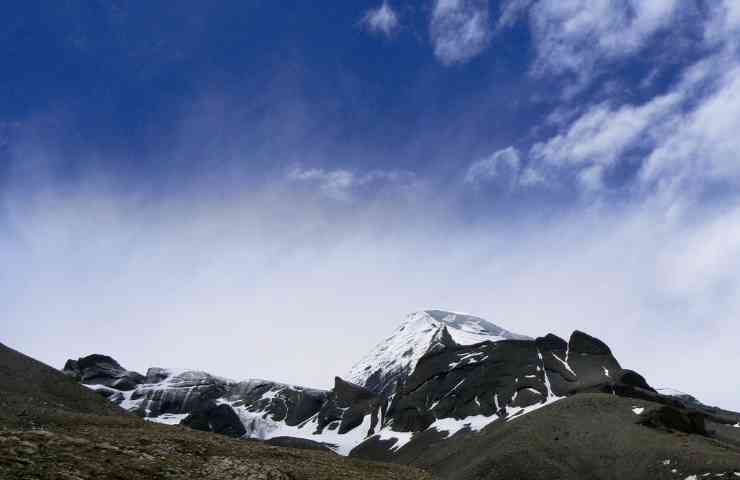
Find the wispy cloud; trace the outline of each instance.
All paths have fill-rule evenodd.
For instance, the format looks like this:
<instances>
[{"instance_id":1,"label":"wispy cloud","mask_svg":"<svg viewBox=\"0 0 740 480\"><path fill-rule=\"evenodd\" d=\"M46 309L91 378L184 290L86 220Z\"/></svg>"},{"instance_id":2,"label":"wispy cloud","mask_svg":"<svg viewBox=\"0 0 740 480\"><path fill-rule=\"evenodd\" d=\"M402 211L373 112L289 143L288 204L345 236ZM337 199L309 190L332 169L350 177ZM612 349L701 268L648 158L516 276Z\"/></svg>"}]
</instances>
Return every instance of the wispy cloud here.
<instances>
[{"instance_id":1,"label":"wispy cloud","mask_svg":"<svg viewBox=\"0 0 740 480\"><path fill-rule=\"evenodd\" d=\"M646 104L637 106L625 105L615 108L607 103L598 104L589 108L580 116L567 126L567 130L551 138L545 143L536 144L531 151L536 158L555 164L570 164L576 166L586 164L599 164L608 166L620 159L625 150L650 137L643 135L650 126L655 124L671 113L679 106L683 96L677 92L656 98Z\"/></svg>"},{"instance_id":2,"label":"wispy cloud","mask_svg":"<svg viewBox=\"0 0 740 480\"><path fill-rule=\"evenodd\" d=\"M542 170L531 166L524 166L519 150L512 146L497 151L486 157L472 163L468 168L464 177L464 183L478 188L488 184L495 184L502 185L511 190L532 187L545 184L546 178Z\"/></svg>"},{"instance_id":3,"label":"wispy cloud","mask_svg":"<svg viewBox=\"0 0 740 480\"><path fill-rule=\"evenodd\" d=\"M379 33L387 37L391 37L396 33L400 26L399 17L397 13L386 0L378 7L367 11L363 17L361 23L367 30L373 33Z\"/></svg>"},{"instance_id":4,"label":"wispy cloud","mask_svg":"<svg viewBox=\"0 0 740 480\"><path fill-rule=\"evenodd\" d=\"M698 193L709 185L721 183L740 185L740 142L736 133L740 128L740 64L737 59L735 46L728 45L717 53L687 68L679 82L665 94L657 96L642 104L624 104L616 106L606 103L592 105L572 121L565 124L563 130L545 141L534 145L530 153L535 160L575 171L583 186L592 191L600 189L604 184L604 175L625 162L640 159L640 170L635 178L641 190L666 196L667 201L686 200L682 196L688 192Z\"/></svg>"},{"instance_id":5,"label":"wispy cloud","mask_svg":"<svg viewBox=\"0 0 740 480\"><path fill-rule=\"evenodd\" d=\"M376 170L365 172L361 172L345 169L328 170L321 168L304 168L300 166L295 166L286 173L289 181L302 183L314 186L324 195L334 200L347 201L354 199L361 190L371 189L376 192L391 187L411 190L414 186L417 179L415 174L411 172L395 170Z\"/></svg>"},{"instance_id":6,"label":"wispy cloud","mask_svg":"<svg viewBox=\"0 0 740 480\"><path fill-rule=\"evenodd\" d=\"M465 63L481 53L488 45L490 40L489 9L487 0L436 0L432 14L430 25L430 35L436 57L445 65Z\"/></svg>"},{"instance_id":7,"label":"wispy cloud","mask_svg":"<svg viewBox=\"0 0 740 480\"><path fill-rule=\"evenodd\" d=\"M501 29L510 27L515 23L521 19L528 10L537 0L509 0L501 3L499 19L497 23L497 29Z\"/></svg>"},{"instance_id":8,"label":"wispy cloud","mask_svg":"<svg viewBox=\"0 0 740 480\"><path fill-rule=\"evenodd\" d=\"M534 70L541 74L569 74L576 77L578 82L569 90L577 91L590 81L598 65L633 54L641 49L654 34L670 25L677 29L671 21L682 3L678 0L630 1L604 0L539 0L530 10L530 24L537 50L537 57Z\"/></svg>"}]
</instances>

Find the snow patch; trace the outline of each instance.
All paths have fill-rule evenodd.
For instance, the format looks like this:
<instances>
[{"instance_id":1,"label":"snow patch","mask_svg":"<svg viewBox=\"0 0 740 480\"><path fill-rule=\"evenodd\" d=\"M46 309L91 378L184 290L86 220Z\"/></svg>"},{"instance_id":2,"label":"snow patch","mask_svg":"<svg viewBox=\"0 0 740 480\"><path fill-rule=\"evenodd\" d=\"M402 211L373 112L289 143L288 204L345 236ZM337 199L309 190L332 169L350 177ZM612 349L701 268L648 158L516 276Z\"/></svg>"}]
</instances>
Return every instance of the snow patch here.
<instances>
[{"instance_id":1,"label":"snow patch","mask_svg":"<svg viewBox=\"0 0 740 480\"><path fill-rule=\"evenodd\" d=\"M461 430L467 428L472 431L478 432L488 425L501 418L496 414L494 415L488 416L480 415L472 416L462 419L446 418L438 419L427 428L430 429L434 429L440 432L447 432L446 438L453 436Z\"/></svg>"},{"instance_id":2,"label":"snow patch","mask_svg":"<svg viewBox=\"0 0 740 480\"><path fill-rule=\"evenodd\" d=\"M667 396L674 396L678 397L683 396L688 396L690 395L686 393L672 388L657 388L656 390L659 394Z\"/></svg>"},{"instance_id":3,"label":"snow patch","mask_svg":"<svg viewBox=\"0 0 740 480\"><path fill-rule=\"evenodd\" d=\"M189 414L186 413L182 414L178 414L166 413L156 417L146 417L145 420L154 423L169 425L177 425L181 423Z\"/></svg>"},{"instance_id":4,"label":"snow patch","mask_svg":"<svg viewBox=\"0 0 740 480\"><path fill-rule=\"evenodd\" d=\"M551 352L552 356L562 364L569 372L575 376L576 375L574 371L571 368L567 361L562 359L556 355L557 354ZM567 358L567 353L566 355L566 360Z\"/></svg>"},{"instance_id":5,"label":"snow patch","mask_svg":"<svg viewBox=\"0 0 740 480\"><path fill-rule=\"evenodd\" d=\"M506 421L509 422L515 420L535 411L552 404L562 399L562 397L551 396L544 402L532 405L525 407L511 407L507 406L506 409L507 414ZM511 410L514 413L510 413Z\"/></svg>"},{"instance_id":6,"label":"snow patch","mask_svg":"<svg viewBox=\"0 0 740 480\"><path fill-rule=\"evenodd\" d=\"M413 432L397 432L387 428L380 431L376 434L369 438L377 437L380 440L384 441L395 440L395 443L389 449L394 452L400 449L404 446L410 442L413 437Z\"/></svg>"},{"instance_id":7,"label":"snow patch","mask_svg":"<svg viewBox=\"0 0 740 480\"><path fill-rule=\"evenodd\" d=\"M339 434L339 421L326 426L320 434L318 430L318 413L299 425L291 426L282 421L274 421L267 412L260 412L250 411L248 407L234 402L224 401L220 403L229 404L239 417L246 430L245 437L266 440L277 437L292 437L310 440L324 444L340 455L348 455L352 449L366 439L371 428L372 420L372 415L366 415L360 425L343 434Z\"/></svg>"}]
</instances>

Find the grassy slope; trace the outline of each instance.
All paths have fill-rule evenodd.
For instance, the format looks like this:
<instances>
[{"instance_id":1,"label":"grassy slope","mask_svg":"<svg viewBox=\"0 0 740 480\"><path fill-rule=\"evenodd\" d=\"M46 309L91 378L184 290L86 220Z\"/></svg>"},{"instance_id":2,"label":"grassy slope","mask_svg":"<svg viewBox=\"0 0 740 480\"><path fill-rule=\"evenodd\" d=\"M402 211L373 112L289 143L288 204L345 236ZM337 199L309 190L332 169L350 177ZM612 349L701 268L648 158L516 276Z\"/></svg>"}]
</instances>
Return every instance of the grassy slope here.
<instances>
[{"instance_id":1,"label":"grassy slope","mask_svg":"<svg viewBox=\"0 0 740 480\"><path fill-rule=\"evenodd\" d=\"M414 448L413 443L396 457L394 461L424 467L443 478L452 480L483 479L636 479L683 479L691 474L724 473L724 478L735 478L733 472L740 472L740 442L727 441L730 436L740 441L740 428L712 425L723 433L713 438L654 430L638 424L639 418L632 410L633 406L645 407L647 411L658 406L649 402L599 394L582 394L564 400L509 422L496 422L479 433L461 433L452 441L433 442Z\"/></svg>"},{"instance_id":2,"label":"grassy slope","mask_svg":"<svg viewBox=\"0 0 740 480\"><path fill-rule=\"evenodd\" d=\"M194 431L183 427L171 427L149 423L127 413L53 369L0 344L0 478L5 479L176 479L193 478L210 480L231 479L365 479L430 479L430 475L412 468L339 457L332 453L275 447L256 442L234 440L218 435Z\"/></svg>"}]
</instances>

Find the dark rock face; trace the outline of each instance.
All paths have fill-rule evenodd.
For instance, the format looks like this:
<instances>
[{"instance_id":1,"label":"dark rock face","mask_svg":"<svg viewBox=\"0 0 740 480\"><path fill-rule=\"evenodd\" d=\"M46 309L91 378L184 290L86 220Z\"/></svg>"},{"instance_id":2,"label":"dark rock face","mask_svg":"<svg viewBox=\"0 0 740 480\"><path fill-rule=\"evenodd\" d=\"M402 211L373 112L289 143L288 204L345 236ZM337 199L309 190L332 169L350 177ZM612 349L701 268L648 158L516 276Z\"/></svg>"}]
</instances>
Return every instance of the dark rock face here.
<instances>
[{"instance_id":1,"label":"dark rock face","mask_svg":"<svg viewBox=\"0 0 740 480\"><path fill-rule=\"evenodd\" d=\"M289 426L296 426L306 421L318 412L329 397L326 391L295 386L289 386L267 381L257 380L258 381L239 382L230 388L228 396L230 400L239 402L239 404L249 406L248 410L254 412L265 412L273 421L282 422Z\"/></svg>"},{"instance_id":2,"label":"dark rock face","mask_svg":"<svg viewBox=\"0 0 740 480\"><path fill-rule=\"evenodd\" d=\"M575 375L576 379L567 386L568 394L576 393L580 391L600 391L605 384L611 384L622 369L607 345L601 341L580 331L575 331L570 338L568 345L568 351L565 360Z\"/></svg>"},{"instance_id":3,"label":"dark rock face","mask_svg":"<svg viewBox=\"0 0 740 480\"><path fill-rule=\"evenodd\" d=\"M113 388L120 391L127 391L134 390L137 386L145 381L145 377L138 373L125 370L119 363L109 356L94 354L75 360L68 360L62 372L84 384L91 385L102 385Z\"/></svg>"},{"instance_id":4,"label":"dark rock face","mask_svg":"<svg viewBox=\"0 0 740 480\"><path fill-rule=\"evenodd\" d=\"M389 408L388 416L392 419L394 428L399 431L420 431L426 429L438 418L455 418L460 419L475 415L490 416L496 414L505 415L507 405L524 407L545 401L549 394L535 341L509 340L494 343L489 342L465 347L451 345L431 353L421 359L414 372L398 391Z\"/></svg>"},{"instance_id":5,"label":"dark rock face","mask_svg":"<svg viewBox=\"0 0 740 480\"><path fill-rule=\"evenodd\" d=\"M191 414L182 421L182 424L197 430L206 431L222 434L233 437L240 437L244 435L246 431L239 417L230 406L222 404L210 406Z\"/></svg>"},{"instance_id":6,"label":"dark rock face","mask_svg":"<svg viewBox=\"0 0 740 480\"><path fill-rule=\"evenodd\" d=\"M460 346L445 340L449 335L443 337L438 346L420 360L414 371L400 387L389 408L388 414L396 431L420 431L429 427L436 419L447 418L463 419L475 415L506 417L510 408L524 408L543 403L550 399L587 391L613 391L615 383L622 373L622 369L607 346L601 341L582 332L574 332L569 342L551 334L534 340L506 340L466 346ZM645 382L633 372L624 378L640 386Z\"/></svg>"},{"instance_id":7,"label":"dark rock face","mask_svg":"<svg viewBox=\"0 0 740 480\"><path fill-rule=\"evenodd\" d=\"M339 434L343 434L361 425L367 415L371 415L371 425L368 434L374 433L381 419L384 400L381 396L375 394L364 388L345 381L336 376L334 389L330 392L326 401L319 412L319 432L325 428L336 429Z\"/></svg>"},{"instance_id":8,"label":"dark rock face","mask_svg":"<svg viewBox=\"0 0 740 480\"><path fill-rule=\"evenodd\" d=\"M228 381L203 372L188 371L169 376L165 385L159 384L143 384L131 396L131 400L140 400L136 413L142 416L154 417L167 413L177 414L195 412L207 409L213 406L215 400L225 395L228 390ZM162 369L149 369L146 378L152 380L160 378L167 371Z\"/></svg>"},{"instance_id":9,"label":"dark rock face","mask_svg":"<svg viewBox=\"0 0 740 480\"><path fill-rule=\"evenodd\" d=\"M662 406L658 408L645 413L639 423L648 427L670 431L677 431L689 434L707 435L705 422L706 418L704 414L694 411L680 409L669 406Z\"/></svg>"}]
</instances>

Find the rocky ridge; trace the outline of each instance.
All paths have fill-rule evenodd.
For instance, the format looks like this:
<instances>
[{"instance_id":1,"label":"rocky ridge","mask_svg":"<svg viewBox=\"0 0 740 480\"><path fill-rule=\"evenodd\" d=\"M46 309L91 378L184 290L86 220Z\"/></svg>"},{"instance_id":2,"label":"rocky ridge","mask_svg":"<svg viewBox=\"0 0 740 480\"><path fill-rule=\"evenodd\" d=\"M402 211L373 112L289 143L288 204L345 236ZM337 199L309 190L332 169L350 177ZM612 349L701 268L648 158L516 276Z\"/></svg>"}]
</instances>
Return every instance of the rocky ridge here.
<instances>
[{"instance_id":1,"label":"rocky ridge","mask_svg":"<svg viewBox=\"0 0 740 480\"><path fill-rule=\"evenodd\" d=\"M145 375L127 371L110 357L95 355L68 362L63 371L125 409L151 421L182 425L232 436L267 440L281 438L347 455L363 444L373 444L391 456L428 432L436 432L446 439L461 431L479 431L498 421L509 421L565 398L584 393L604 393L662 403L668 411L644 425L688 430L692 433L706 433L702 426L707 419L725 425L740 424L739 414L708 407L693 399L658 392L637 372L623 368L605 343L583 332L575 331L567 341L552 334L532 339L506 330L477 317L436 310L412 313L389 338L380 344L350 371L349 382L337 377L333 390L325 391L261 380L234 381L202 372L150 368ZM692 415L690 423L670 421L681 416Z\"/></svg>"}]
</instances>

